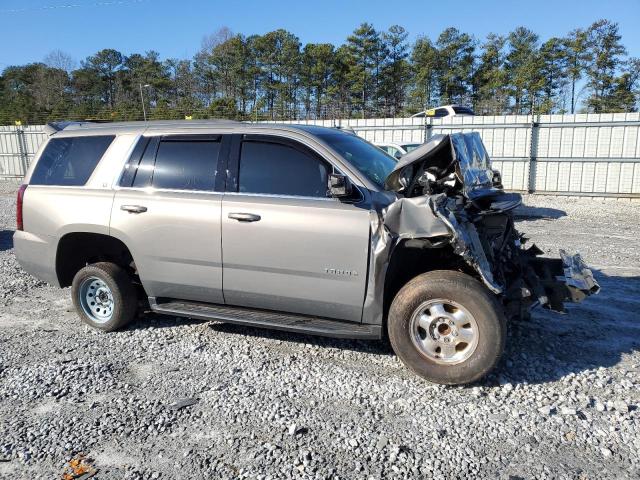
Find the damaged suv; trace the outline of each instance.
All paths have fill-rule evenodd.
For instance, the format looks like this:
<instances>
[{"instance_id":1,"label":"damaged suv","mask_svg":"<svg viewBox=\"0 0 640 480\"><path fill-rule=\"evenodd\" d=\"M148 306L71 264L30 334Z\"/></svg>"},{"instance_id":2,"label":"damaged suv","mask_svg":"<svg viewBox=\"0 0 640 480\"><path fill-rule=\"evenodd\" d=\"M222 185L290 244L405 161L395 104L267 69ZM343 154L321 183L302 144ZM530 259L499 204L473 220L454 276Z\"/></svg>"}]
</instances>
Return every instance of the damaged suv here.
<instances>
[{"instance_id":1,"label":"damaged suv","mask_svg":"<svg viewBox=\"0 0 640 480\"><path fill-rule=\"evenodd\" d=\"M105 332L121 328L134 318L140 306L162 314L235 323L335 337L377 339L387 335L400 360L428 381L449 384L469 383L481 378L494 367L504 349L507 319L525 314L535 304L561 312L565 301L579 301L599 288L579 255L546 258L515 229L513 211L522 201L517 194L507 193L495 182L487 154L478 134L439 135L397 161L361 138L338 130L311 126L249 124L221 121L105 124L77 123L49 126L50 137L39 151L18 193L15 253L26 271L58 287L72 286L72 300L82 321Z\"/></svg>"}]
</instances>

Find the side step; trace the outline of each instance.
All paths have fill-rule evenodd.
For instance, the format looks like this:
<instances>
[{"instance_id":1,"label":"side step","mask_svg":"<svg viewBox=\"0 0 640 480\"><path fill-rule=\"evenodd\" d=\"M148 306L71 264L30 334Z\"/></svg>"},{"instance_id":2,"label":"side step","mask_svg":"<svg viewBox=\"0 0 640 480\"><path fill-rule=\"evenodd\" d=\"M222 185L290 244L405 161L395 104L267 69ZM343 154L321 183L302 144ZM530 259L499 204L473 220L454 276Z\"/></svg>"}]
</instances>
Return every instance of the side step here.
<instances>
[{"instance_id":1,"label":"side step","mask_svg":"<svg viewBox=\"0 0 640 480\"><path fill-rule=\"evenodd\" d=\"M314 317L289 313L282 313L265 310L211 304L196 302L149 297L149 303L152 310L158 313L207 320L214 320L243 325L339 338L362 339L381 339L381 326L354 323L331 319Z\"/></svg>"}]
</instances>

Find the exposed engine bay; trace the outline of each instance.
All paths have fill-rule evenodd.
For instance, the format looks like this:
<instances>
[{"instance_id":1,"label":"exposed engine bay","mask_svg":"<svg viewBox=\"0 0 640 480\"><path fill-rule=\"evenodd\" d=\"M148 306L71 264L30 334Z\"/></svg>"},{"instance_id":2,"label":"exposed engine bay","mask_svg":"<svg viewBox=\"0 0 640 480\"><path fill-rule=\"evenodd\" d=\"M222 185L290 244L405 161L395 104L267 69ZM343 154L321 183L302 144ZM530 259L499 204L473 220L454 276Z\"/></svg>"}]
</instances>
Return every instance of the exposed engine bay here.
<instances>
[{"instance_id":1,"label":"exposed engine bay","mask_svg":"<svg viewBox=\"0 0 640 480\"><path fill-rule=\"evenodd\" d=\"M501 299L508 316L521 315L533 306L540 305L555 311L564 312L564 301L577 302L599 291L599 286L579 254L570 255L560 249L560 258L542 257L543 252L515 228L514 211L522 202L520 194L504 192L498 172L492 171L490 159L478 133L457 133L449 135L437 135L424 145L402 157L386 180L386 189L395 191L401 197L388 208L384 215L384 222L389 231L398 238L422 239L435 248L445 243L471 267L487 287Z\"/></svg>"}]
</instances>

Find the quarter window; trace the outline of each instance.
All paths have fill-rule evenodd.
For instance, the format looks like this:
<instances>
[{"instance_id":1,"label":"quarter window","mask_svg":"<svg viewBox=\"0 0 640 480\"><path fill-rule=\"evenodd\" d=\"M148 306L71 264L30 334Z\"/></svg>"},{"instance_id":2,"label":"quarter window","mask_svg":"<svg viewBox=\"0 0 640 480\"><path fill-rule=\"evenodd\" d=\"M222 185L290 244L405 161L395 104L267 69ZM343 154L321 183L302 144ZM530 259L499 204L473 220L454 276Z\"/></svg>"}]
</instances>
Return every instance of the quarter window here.
<instances>
[{"instance_id":1,"label":"quarter window","mask_svg":"<svg viewBox=\"0 0 640 480\"><path fill-rule=\"evenodd\" d=\"M243 141L239 165L239 192L244 193L252 193L314 197L327 197L329 165L315 156L288 145L261 141Z\"/></svg>"},{"instance_id":2,"label":"quarter window","mask_svg":"<svg viewBox=\"0 0 640 480\"><path fill-rule=\"evenodd\" d=\"M45 148L31 176L30 183L34 185L79 186L85 185L100 160L116 136L89 136L58 138L51 139Z\"/></svg>"}]
</instances>

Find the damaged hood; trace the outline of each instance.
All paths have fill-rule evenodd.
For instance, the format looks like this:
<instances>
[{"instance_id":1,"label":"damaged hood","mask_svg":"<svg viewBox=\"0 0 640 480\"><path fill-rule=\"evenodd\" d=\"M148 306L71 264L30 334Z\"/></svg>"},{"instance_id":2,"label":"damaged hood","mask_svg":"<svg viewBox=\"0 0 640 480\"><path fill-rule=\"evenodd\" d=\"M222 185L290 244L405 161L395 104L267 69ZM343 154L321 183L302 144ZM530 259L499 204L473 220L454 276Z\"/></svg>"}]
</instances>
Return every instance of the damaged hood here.
<instances>
[{"instance_id":1,"label":"damaged hood","mask_svg":"<svg viewBox=\"0 0 640 480\"><path fill-rule=\"evenodd\" d=\"M472 199L492 193L496 191L493 185L493 175L490 159L478 132L458 133L433 136L430 141L403 156L385 180L385 188L399 193L406 197L410 197L437 192L427 191L434 186L440 186L442 191L449 189L459 189L467 198Z\"/></svg>"}]
</instances>

